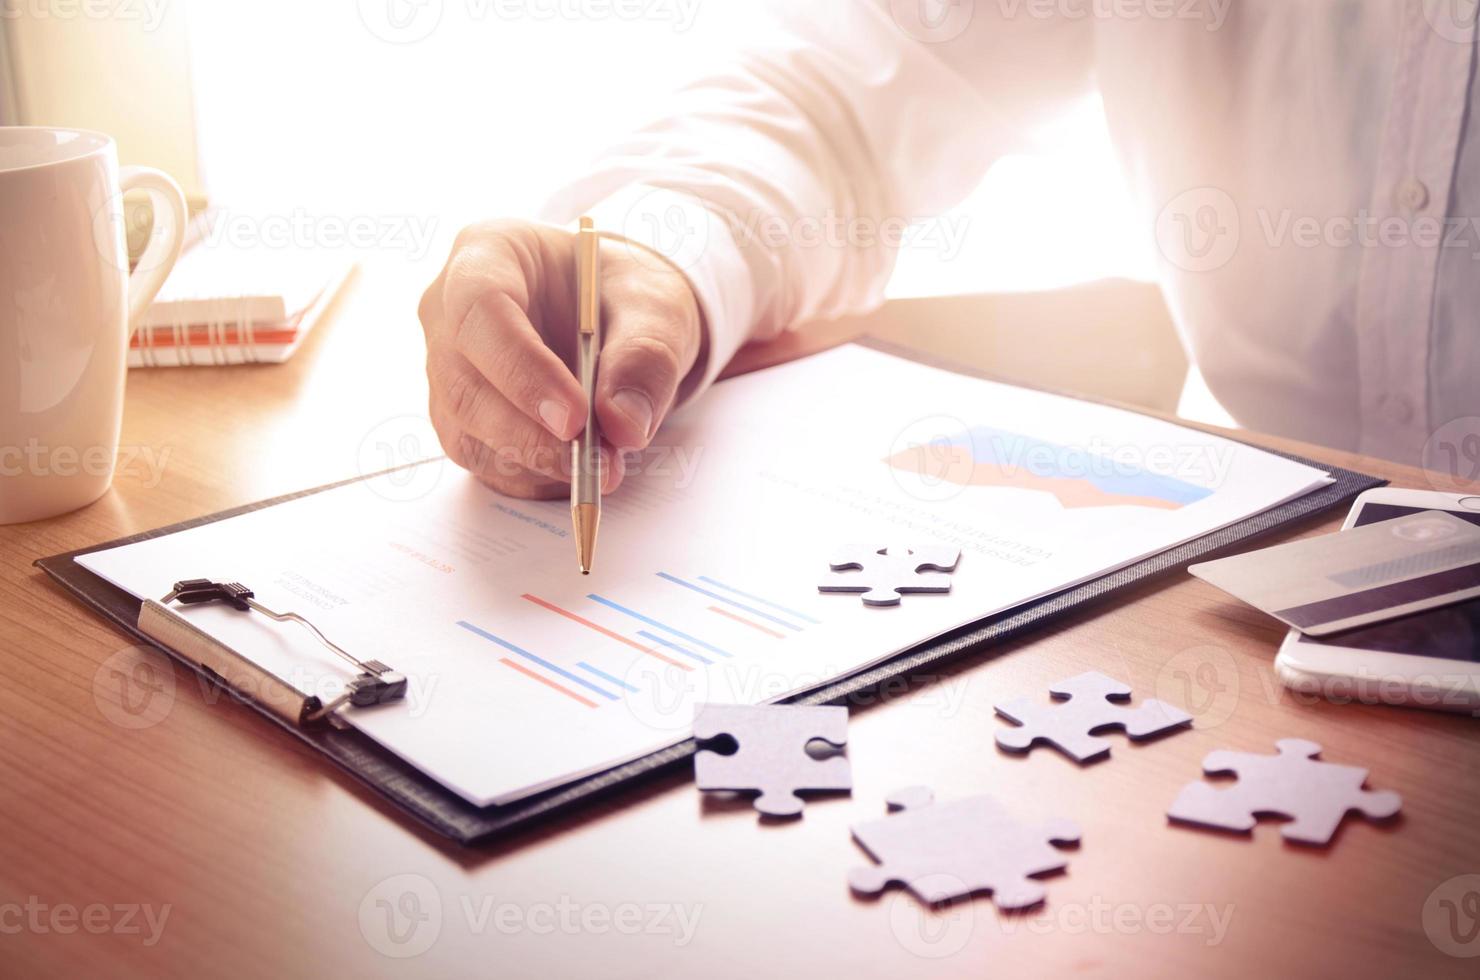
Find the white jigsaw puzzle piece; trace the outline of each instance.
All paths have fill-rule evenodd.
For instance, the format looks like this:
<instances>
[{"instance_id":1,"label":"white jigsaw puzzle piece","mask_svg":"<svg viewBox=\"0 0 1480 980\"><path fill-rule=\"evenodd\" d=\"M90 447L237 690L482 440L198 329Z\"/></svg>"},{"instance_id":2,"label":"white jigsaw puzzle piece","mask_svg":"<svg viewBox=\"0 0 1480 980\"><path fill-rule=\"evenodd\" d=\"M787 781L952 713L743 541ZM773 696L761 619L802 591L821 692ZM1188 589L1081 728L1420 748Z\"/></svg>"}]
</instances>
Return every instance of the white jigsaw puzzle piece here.
<instances>
[{"instance_id":1,"label":"white jigsaw puzzle piece","mask_svg":"<svg viewBox=\"0 0 1480 980\"><path fill-rule=\"evenodd\" d=\"M769 817L789 817L800 815L804 804L797 791L843 791L852 789L851 769L847 758L837 755L816 759L806 751L808 743L818 739L840 748L846 744L848 714L845 706L703 704L697 707L693 731L695 739L705 740L727 735L735 739L738 748L731 756L701 748L695 755L695 785L702 791L755 791L754 809Z\"/></svg>"},{"instance_id":2,"label":"white jigsaw puzzle piece","mask_svg":"<svg viewBox=\"0 0 1480 980\"><path fill-rule=\"evenodd\" d=\"M854 839L880 864L856 868L848 875L851 888L863 894L878 894L892 882L899 882L924 902L937 904L989 890L997 907L1008 911L1040 904L1046 897L1045 887L1033 877L1067 867L1067 857L1051 845L1078 843L1081 830L1070 820L1054 820L1036 824L1018 822L990 797L976 796L940 804L932 803L930 791L917 787L891 794L889 802L894 814L853 827Z\"/></svg>"},{"instance_id":3,"label":"white jigsaw puzzle piece","mask_svg":"<svg viewBox=\"0 0 1480 980\"><path fill-rule=\"evenodd\" d=\"M1251 832L1260 814L1273 814L1290 818L1280 831L1286 840L1311 845L1328 845L1347 813L1355 811L1375 820L1394 816L1401 808L1401 797L1393 792L1363 790L1368 773L1365 769L1318 761L1321 745L1305 739L1284 739L1277 742L1277 756L1217 750L1206 757L1202 766L1207 774L1234 773L1238 781L1225 787L1200 781L1185 785L1167 814L1177 821L1237 832Z\"/></svg>"},{"instance_id":4,"label":"white jigsaw puzzle piece","mask_svg":"<svg viewBox=\"0 0 1480 980\"><path fill-rule=\"evenodd\" d=\"M1049 689L1055 703L1045 704L1040 701L1021 698L995 706L995 712L1020 726L997 731L996 744L1006 751L1027 752L1039 741L1048 742L1079 763L1096 761L1110 755L1111 742L1095 735L1096 730L1119 727L1134 741L1191 725L1193 719L1190 714L1165 702L1150 698L1134 708L1128 706L1132 688L1099 672L1090 671L1059 682Z\"/></svg>"},{"instance_id":5,"label":"white jigsaw puzzle piece","mask_svg":"<svg viewBox=\"0 0 1480 980\"><path fill-rule=\"evenodd\" d=\"M840 549L829 561L831 572L818 587L821 592L844 593L861 593L864 604L875 606L899 605L903 593L950 593L952 572L960 560L960 548L937 545L912 547L901 545L883 547L855 544Z\"/></svg>"}]
</instances>

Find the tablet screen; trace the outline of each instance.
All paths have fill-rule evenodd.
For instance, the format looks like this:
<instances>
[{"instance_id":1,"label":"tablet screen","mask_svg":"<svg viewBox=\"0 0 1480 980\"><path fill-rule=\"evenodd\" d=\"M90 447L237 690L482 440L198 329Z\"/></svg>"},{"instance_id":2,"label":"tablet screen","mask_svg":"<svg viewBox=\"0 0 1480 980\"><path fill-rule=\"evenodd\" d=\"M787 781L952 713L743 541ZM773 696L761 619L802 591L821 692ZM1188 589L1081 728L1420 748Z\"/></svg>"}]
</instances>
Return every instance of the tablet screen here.
<instances>
[{"instance_id":1,"label":"tablet screen","mask_svg":"<svg viewBox=\"0 0 1480 980\"><path fill-rule=\"evenodd\" d=\"M1480 599L1471 599L1464 602L1341 633L1324 639L1302 637L1301 642L1326 646L1382 652L1412 654L1436 658L1480 662ZM1365 505L1352 526L1363 526L1417 513L1428 508L1373 503ZM1454 516L1480 526L1480 512L1446 511Z\"/></svg>"}]
</instances>

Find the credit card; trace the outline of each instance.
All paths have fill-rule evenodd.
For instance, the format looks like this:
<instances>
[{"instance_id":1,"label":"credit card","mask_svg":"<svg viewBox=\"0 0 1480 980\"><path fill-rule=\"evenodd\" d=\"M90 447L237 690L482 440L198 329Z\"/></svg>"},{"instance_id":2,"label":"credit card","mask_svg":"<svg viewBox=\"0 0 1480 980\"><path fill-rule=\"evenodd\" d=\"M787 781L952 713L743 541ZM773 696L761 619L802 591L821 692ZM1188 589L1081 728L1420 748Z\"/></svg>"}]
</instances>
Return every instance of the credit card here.
<instances>
[{"instance_id":1,"label":"credit card","mask_svg":"<svg viewBox=\"0 0 1480 980\"><path fill-rule=\"evenodd\" d=\"M1190 573L1310 636L1324 636L1480 596L1480 528L1443 511L1428 511L1189 567Z\"/></svg>"}]
</instances>

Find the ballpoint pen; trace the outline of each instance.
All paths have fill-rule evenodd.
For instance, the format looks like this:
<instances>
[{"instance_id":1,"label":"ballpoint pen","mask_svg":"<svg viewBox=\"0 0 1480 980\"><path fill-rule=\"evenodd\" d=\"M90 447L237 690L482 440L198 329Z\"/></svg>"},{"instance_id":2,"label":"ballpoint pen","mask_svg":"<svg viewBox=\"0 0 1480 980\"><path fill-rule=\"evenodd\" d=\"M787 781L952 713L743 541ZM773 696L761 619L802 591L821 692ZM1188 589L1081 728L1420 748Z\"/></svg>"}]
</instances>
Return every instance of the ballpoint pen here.
<instances>
[{"instance_id":1,"label":"ballpoint pen","mask_svg":"<svg viewBox=\"0 0 1480 980\"><path fill-rule=\"evenodd\" d=\"M577 293L577 375L587 400L586 423L572 445L571 511L578 552L578 561L582 574L589 574L593 561L600 514L601 475L600 438L595 409L595 374L600 347L599 238L591 218L581 217L576 241Z\"/></svg>"}]
</instances>

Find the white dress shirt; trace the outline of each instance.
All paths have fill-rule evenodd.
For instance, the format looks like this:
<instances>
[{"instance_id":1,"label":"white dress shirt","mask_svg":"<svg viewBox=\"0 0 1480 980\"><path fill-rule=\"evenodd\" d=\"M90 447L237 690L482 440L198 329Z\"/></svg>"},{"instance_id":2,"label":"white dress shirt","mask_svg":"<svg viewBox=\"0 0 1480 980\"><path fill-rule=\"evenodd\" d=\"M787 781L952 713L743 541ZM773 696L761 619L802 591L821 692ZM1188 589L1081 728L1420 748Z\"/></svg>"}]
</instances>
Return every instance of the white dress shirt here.
<instances>
[{"instance_id":1,"label":"white dress shirt","mask_svg":"<svg viewBox=\"0 0 1480 980\"><path fill-rule=\"evenodd\" d=\"M810 0L786 5L774 41L685 88L673 110L604 155L590 174L552 200L550 216L562 220L590 210L601 224L658 250L689 273L710 333L699 380L706 384L741 345L811 320L864 311L881 301L902 223L939 213L967 196L996 158L1022 146L1054 111L1098 88L1125 175L1159 249L1161 280L1173 316L1212 391L1242 425L1416 464L1436 429L1479 425L1480 390L1480 121L1469 118L1477 91L1473 0Z\"/></svg>"}]
</instances>

